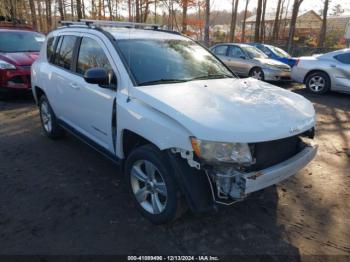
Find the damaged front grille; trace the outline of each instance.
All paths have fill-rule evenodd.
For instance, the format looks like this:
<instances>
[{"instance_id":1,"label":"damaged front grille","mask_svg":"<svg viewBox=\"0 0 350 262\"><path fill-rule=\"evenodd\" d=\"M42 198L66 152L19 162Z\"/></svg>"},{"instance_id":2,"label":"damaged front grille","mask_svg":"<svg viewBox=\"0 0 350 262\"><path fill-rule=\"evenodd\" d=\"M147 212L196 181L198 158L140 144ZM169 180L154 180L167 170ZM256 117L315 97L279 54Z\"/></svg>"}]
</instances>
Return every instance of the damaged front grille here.
<instances>
[{"instance_id":1,"label":"damaged front grille","mask_svg":"<svg viewBox=\"0 0 350 262\"><path fill-rule=\"evenodd\" d=\"M303 149L301 141L298 135L290 137L272 141L251 144L252 154L256 161L253 165L249 167L249 171L256 171L264 169L280 163L292 157L298 153Z\"/></svg>"}]
</instances>

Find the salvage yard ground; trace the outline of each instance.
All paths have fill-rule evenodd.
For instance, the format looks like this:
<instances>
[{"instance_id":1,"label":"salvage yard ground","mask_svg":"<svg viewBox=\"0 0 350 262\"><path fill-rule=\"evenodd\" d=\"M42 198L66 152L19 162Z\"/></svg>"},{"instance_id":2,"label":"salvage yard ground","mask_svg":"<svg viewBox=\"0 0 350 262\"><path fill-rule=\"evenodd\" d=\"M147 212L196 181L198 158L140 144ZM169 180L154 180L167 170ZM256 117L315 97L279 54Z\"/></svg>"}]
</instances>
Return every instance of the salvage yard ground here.
<instances>
[{"instance_id":1,"label":"salvage yard ground","mask_svg":"<svg viewBox=\"0 0 350 262\"><path fill-rule=\"evenodd\" d=\"M43 136L41 129L37 110L30 97L13 98L0 103L0 254L178 254L208 254L212 255L239 254L286 254L295 255L297 261L299 256L312 254L323 255L350 255L350 95L333 93L323 96L311 95L296 85L284 86L308 98L314 103L318 116L317 136L316 141L320 146L318 155L314 161L296 176L277 186L267 189L261 194L252 195L249 199L228 208L222 208L218 213L202 217L197 217L189 213L172 225L164 226L154 226L140 216L134 207L121 181L121 176L114 165L84 144L70 136L60 141L52 141ZM332 262L335 257L323 257Z\"/></svg>"}]
</instances>

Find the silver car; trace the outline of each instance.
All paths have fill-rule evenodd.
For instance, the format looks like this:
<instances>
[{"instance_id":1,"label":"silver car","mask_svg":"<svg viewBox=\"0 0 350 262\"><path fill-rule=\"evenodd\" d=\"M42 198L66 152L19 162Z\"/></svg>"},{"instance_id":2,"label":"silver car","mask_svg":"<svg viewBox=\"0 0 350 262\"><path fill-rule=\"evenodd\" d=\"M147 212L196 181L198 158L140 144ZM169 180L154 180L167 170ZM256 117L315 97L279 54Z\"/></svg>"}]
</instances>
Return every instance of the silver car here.
<instances>
[{"instance_id":1,"label":"silver car","mask_svg":"<svg viewBox=\"0 0 350 262\"><path fill-rule=\"evenodd\" d=\"M297 82L301 83L305 83L308 90L314 93L323 94L331 90L342 92L350 93L350 49L343 49L337 51L310 57L300 57L296 64L292 70L292 79Z\"/></svg>"},{"instance_id":2,"label":"silver car","mask_svg":"<svg viewBox=\"0 0 350 262\"><path fill-rule=\"evenodd\" d=\"M291 67L288 65L278 61L271 59L261 51L255 47L250 45L244 44L236 44L229 43L225 44L219 44L212 47L209 49L217 56L236 74L245 77L253 77L260 80L271 81L291 81Z\"/></svg>"}]
</instances>

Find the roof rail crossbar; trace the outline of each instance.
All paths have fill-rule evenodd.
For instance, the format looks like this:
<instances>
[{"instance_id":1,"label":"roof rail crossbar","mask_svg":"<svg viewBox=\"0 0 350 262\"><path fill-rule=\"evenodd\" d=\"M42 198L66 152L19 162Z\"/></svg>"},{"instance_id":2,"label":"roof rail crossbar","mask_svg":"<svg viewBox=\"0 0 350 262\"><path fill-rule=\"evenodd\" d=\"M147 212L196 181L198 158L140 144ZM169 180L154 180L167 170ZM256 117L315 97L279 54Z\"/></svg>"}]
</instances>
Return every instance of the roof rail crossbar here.
<instances>
[{"instance_id":1,"label":"roof rail crossbar","mask_svg":"<svg viewBox=\"0 0 350 262\"><path fill-rule=\"evenodd\" d=\"M88 26L115 27L134 28L150 28L156 30L160 28L161 28L161 26L157 24L136 23L132 22L121 22L117 21L99 20L93 20L85 19L81 19L77 22L81 23L85 23Z\"/></svg>"}]
</instances>

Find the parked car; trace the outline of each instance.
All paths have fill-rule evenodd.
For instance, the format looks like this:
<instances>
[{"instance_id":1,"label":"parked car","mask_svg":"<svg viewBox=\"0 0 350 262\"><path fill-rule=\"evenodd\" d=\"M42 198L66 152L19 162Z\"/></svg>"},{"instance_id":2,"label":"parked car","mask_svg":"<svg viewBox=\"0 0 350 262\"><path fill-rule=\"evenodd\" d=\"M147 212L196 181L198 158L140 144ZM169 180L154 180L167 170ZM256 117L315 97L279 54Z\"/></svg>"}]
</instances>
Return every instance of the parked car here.
<instances>
[{"instance_id":1,"label":"parked car","mask_svg":"<svg viewBox=\"0 0 350 262\"><path fill-rule=\"evenodd\" d=\"M331 90L342 92L350 93L350 49L343 49L341 50L319 55L308 57L301 57L293 68L292 75L293 80L300 83L305 83L308 90L313 93L322 94L326 93Z\"/></svg>"},{"instance_id":2,"label":"parked car","mask_svg":"<svg viewBox=\"0 0 350 262\"><path fill-rule=\"evenodd\" d=\"M259 80L272 81L289 81L291 80L290 76L291 70L290 66L278 61L269 58L261 51L255 47L247 44L229 44L220 44L213 46L210 50L216 55L236 74L240 76L247 77L251 77L255 78Z\"/></svg>"},{"instance_id":3,"label":"parked car","mask_svg":"<svg viewBox=\"0 0 350 262\"><path fill-rule=\"evenodd\" d=\"M0 22L0 91L27 90L31 88L30 73L30 68L32 64L38 57L41 46L45 39L44 35L21 27L17 28L13 26L2 27Z\"/></svg>"},{"instance_id":4,"label":"parked car","mask_svg":"<svg viewBox=\"0 0 350 262\"><path fill-rule=\"evenodd\" d=\"M284 50L278 47L270 45L259 43L248 43L253 46L254 46L260 50L266 55L270 58L281 62L286 64L292 67L294 66L297 60L297 58L294 58Z\"/></svg>"},{"instance_id":5,"label":"parked car","mask_svg":"<svg viewBox=\"0 0 350 262\"><path fill-rule=\"evenodd\" d=\"M181 213L183 201L196 213L214 210L221 204L230 204L243 199L249 194L277 183L295 174L314 158L318 147L306 143L305 139L314 137L315 113L313 105L302 96L254 79L239 79L219 60L207 50L188 38L175 33L161 30L154 26L126 23L94 21L77 23L64 22L62 27L50 33L41 51L39 59L32 65L32 79L33 93L40 110L41 123L45 134L50 138L58 139L67 131L75 135L121 166L131 195L139 211L153 223L159 224L171 221Z\"/></svg>"}]
</instances>

